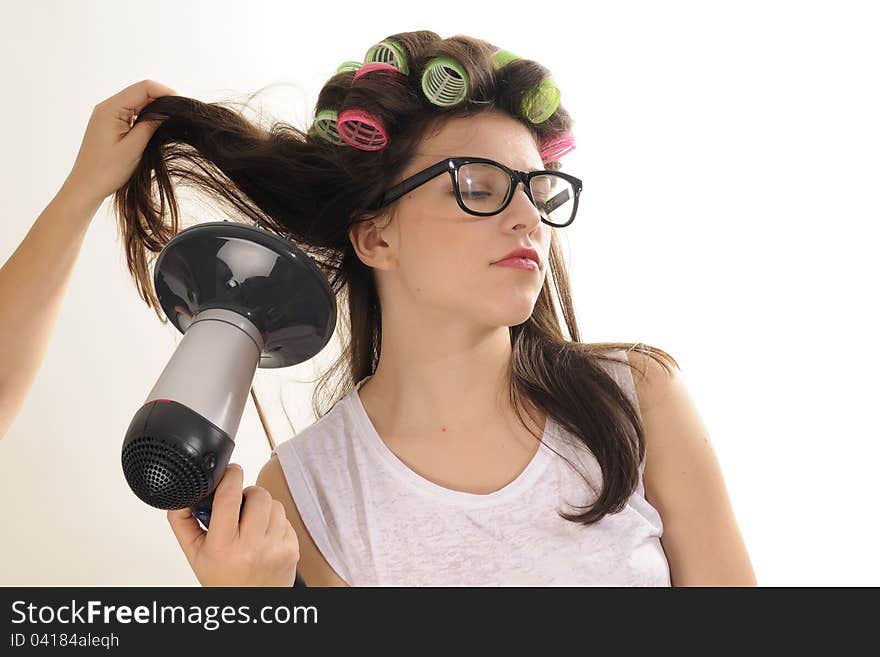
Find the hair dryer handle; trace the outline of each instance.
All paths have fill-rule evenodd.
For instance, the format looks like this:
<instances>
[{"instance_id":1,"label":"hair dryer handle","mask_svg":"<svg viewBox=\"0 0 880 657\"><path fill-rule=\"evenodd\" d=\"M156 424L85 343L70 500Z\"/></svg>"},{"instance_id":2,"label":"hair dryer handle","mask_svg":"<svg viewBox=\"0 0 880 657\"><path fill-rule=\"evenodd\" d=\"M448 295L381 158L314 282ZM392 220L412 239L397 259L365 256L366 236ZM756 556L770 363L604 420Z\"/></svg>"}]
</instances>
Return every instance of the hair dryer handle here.
<instances>
[{"instance_id":1,"label":"hair dryer handle","mask_svg":"<svg viewBox=\"0 0 880 657\"><path fill-rule=\"evenodd\" d=\"M210 495L199 502L191 509L196 518L200 521L207 531L209 526L214 497L214 492L211 492ZM300 574L298 568L297 570L293 587L307 587ZM243 495L241 506L239 510L239 518L246 499Z\"/></svg>"}]
</instances>

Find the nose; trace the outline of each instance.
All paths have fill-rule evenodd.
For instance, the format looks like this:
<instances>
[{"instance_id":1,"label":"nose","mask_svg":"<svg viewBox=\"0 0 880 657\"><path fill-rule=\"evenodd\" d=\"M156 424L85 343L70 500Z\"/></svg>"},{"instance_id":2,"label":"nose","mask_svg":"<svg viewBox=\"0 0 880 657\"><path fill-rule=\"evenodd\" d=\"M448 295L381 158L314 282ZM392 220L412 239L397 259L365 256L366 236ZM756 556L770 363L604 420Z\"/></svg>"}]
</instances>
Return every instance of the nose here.
<instances>
[{"instance_id":1,"label":"nose","mask_svg":"<svg viewBox=\"0 0 880 657\"><path fill-rule=\"evenodd\" d=\"M529 197L524 181L518 180L514 188L514 192L509 204L504 213L506 221L514 221L516 226L521 223L526 225L530 230L541 221L540 213Z\"/></svg>"}]
</instances>

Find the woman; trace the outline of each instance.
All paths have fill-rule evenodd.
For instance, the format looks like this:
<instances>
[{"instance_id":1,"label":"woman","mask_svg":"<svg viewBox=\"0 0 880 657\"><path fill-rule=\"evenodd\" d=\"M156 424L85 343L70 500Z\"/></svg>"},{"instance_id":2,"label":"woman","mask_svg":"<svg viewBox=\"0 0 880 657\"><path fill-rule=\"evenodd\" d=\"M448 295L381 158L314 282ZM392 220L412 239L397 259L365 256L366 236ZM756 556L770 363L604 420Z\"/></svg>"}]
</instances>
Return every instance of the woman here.
<instances>
[{"instance_id":1,"label":"woman","mask_svg":"<svg viewBox=\"0 0 880 657\"><path fill-rule=\"evenodd\" d=\"M475 38L422 31L392 35L367 51L364 62L346 62L319 94L313 127L306 133L282 122L264 130L223 107L180 98L159 98L144 113L166 119L149 145L140 168L116 197L129 265L143 298L163 317L148 276L149 259L179 230L171 178L179 176L304 249L325 272L344 312L342 358L317 386L320 394L336 379L325 406L314 405L319 420L276 448L246 497L240 523L249 524L249 505L274 523L276 541L285 540L284 517L296 533L295 565L309 586L382 585L755 585L755 577L706 433L670 355L642 344L581 344L557 233L574 221L581 182L558 168L573 122L554 97L547 69ZM241 471L233 468L218 488L211 530L203 533L186 509L167 516L200 582L271 583L274 575L229 564L249 564L239 548L207 549L219 513L232 537L240 496ZM151 173L170 208L170 222L151 200ZM565 338L554 303L554 288L571 339ZM278 584L291 582L277 556Z\"/></svg>"}]
</instances>

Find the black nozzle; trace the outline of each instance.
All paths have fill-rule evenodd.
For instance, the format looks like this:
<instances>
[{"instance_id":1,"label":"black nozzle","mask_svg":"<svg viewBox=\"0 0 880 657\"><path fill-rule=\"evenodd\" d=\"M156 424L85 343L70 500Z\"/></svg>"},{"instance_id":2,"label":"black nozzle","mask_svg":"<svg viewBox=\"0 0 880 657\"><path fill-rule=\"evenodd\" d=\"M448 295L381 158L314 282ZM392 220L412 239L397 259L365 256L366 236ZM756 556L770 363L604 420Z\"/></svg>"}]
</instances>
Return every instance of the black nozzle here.
<instances>
[{"instance_id":1,"label":"black nozzle","mask_svg":"<svg viewBox=\"0 0 880 657\"><path fill-rule=\"evenodd\" d=\"M224 432L190 408L173 400L153 400L141 407L132 420L122 446L122 468L127 482L137 497L153 507L167 510L194 506L213 492L223 475L234 448L234 442Z\"/></svg>"}]
</instances>

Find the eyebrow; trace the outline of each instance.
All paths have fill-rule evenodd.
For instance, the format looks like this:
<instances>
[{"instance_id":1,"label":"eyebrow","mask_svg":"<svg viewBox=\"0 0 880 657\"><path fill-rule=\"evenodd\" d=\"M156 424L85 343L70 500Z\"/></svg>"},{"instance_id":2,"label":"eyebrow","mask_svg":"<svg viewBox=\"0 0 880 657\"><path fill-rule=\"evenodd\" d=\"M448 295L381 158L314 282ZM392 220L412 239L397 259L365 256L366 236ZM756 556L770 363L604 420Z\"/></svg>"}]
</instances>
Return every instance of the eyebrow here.
<instances>
[{"instance_id":1,"label":"eyebrow","mask_svg":"<svg viewBox=\"0 0 880 657\"><path fill-rule=\"evenodd\" d=\"M529 173L536 171L541 171L548 170L543 166L535 168L518 169ZM509 168L517 170L518 168L507 164L499 160L495 160L495 161L505 165ZM456 156L446 156L449 157L458 157ZM431 165L426 164L425 167L429 166ZM493 158L485 158L488 159L495 159Z\"/></svg>"},{"instance_id":2,"label":"eyebrow","mask_svg":"<svg viewBox=\"0 0 880 657\"><path fill-rule=\"evenodd\" d=\"M529 168L519 169L528 173L536 171L543 171L547 169L543 166L535 168ZM508 165L505 165L509 168L513 169L517 169L519 168Z\"/></svg>"}]
</instances>

